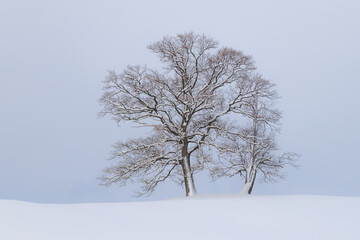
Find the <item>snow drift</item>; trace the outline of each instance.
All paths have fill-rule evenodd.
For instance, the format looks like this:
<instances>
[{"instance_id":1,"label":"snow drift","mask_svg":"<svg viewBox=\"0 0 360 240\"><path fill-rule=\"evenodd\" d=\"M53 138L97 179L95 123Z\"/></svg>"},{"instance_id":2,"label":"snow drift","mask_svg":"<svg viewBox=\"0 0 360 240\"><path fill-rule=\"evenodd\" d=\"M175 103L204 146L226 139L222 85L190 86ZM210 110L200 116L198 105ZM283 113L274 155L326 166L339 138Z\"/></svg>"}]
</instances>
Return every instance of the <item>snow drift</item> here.
<instances>
[{"instance_id":1,"label":"snow drift","mask_svg":"<svg viewBox=\"0 0 360 240\"><path fill-rule=\"evenodd\" d=\"M117 239L236 239L246 239L257 240L261 239L292 240L296 239L307 240L360 239L360 197L299 196L199 196L190 198L151 202L78 204L39 204L8 200L0 200L0 239L9 240L25 239L48 240L64 239L68 240Z\"/></svg>"}]
</instances>

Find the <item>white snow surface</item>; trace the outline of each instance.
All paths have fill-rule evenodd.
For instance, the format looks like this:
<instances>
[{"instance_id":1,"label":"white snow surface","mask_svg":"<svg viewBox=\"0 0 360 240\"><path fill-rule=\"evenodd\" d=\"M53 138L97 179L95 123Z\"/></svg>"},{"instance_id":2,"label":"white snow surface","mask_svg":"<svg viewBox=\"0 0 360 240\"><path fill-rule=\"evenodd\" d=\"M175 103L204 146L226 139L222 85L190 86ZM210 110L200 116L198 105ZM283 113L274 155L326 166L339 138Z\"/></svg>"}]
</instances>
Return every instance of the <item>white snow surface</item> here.
<instances>
[{"instance_id":1,"label":"white snow surface","mask_svg":"<svg viewBox=\"0 0 360 240\"><path fill-rule=\"evenodd\" d=\"M68 240L119 239L183 239L245 239L258 240L262 239L291 240L297 239L306 240L312 239L317 240L360 239L360 197L304 196L266 196L219 195L215 196L198 196L188 198L149 202L115 203L54 204L44 204L32 203L9 200L0 200L0 239L11 240L25 239L48 240L64 239Z\"/></svg>"}]
</instances>

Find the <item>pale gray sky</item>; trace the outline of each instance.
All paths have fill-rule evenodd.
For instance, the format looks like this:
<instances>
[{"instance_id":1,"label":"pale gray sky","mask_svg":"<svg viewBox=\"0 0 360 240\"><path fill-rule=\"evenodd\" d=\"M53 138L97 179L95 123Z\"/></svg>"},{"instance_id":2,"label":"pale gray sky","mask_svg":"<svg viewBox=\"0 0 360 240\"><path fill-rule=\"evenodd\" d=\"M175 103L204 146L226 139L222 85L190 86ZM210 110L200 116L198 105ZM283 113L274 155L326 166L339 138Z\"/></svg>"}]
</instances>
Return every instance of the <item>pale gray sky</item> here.
<instances>
[{"instance_id":1,"label":"pale gray sky","mask_svg":"<svg viewBox=\"0 0 360 240\"><path fill-rule=\"evenodd\" d=\"M1 0L0 10L0 198L52 203L124 201L138 200L133 197L133 191L137 186L103 188L96 178L101 175L101 170L110 163L106 161L113 144L118 140L141 135L141 131L118 126L109 119L96 119L100 108L97 100L101 95L102 81L109 70L121 71L127 64L142 64L158 67L157 59L149 53L146 47L149 43L159 40L164 36L189 31L206 34L220 41L221 45L236 48L254 57L260 73L277 84L279 93L282 97L279 107L283 111L282 132L279 141L284 150L299 152L302 156L299 169L287 169L288 179L277 184L256 184L253 194L319 194L360 196L359 120L360 116L360 29L360 2L343 0L333 1L255 1L110 1L70 0L54 1L38 0L31 1ZM211 183L205 176L198 175L196 179L199 193L238 192L242 183L239 178ZM172 184L163 184L151 197L140 200L159 199L184 196L184 190Z\"/></svg>"}]
</instances>

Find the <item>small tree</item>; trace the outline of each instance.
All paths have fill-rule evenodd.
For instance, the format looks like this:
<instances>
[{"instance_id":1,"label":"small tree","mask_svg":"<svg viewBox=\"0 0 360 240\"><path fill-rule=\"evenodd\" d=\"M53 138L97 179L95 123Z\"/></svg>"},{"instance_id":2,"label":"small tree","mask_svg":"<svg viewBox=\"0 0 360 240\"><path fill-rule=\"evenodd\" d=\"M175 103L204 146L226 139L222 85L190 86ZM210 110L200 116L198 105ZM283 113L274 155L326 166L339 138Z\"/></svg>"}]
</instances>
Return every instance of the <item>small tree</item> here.
<instances>
[{"instance_id":1,"label":"small tree","mask_svg":"<svg viewBox=\"0 0 360 240\"><path fill-rule=\"evenodd\" d=\"M212 172L213 176L218 177L239 175L246 181L241 191L243 193L251 194L258 172L262 175L262 180L271 182L283 176L280 170L287 165L294 165L298 155L290 152L279 154L277 144L275 138L279 129L280 112L274 108L274 100L278 99L278 94L274 89L274 85L268 81L261 78L261 76L255 75L253 81L262 85L262 92L244 100L242 107L237 109L236 113L240 114L242 119L240 124L228 126L226 131L218 131L219 138L211 143L219 152L220 158Z\"/></svg>"},{"instance_id":2,"label":"small tree","mask_svg":"<svg viewBox=\"0 0 360 240\"><path fill-rule=\"evenodd\" d=\"M139 125L151 128L153 133L143 138L130 140L118 143L114 147L113 158L116 162L104 171L103 182L108 185L114 183L125 184L130 180L135 180L144 184L140 194L151 193L159 183L170 178L181 185L185 184L186 196L196 194L193 174L211 160L202 148L218 129L223 129L226 124L225 116L241 109L246 99L262 92L262 86L258 84L250 77L255 69L251 56L244 55L241 51L228 48L218 48L218 43L207 36L190 33L186 33L171 37L164 37L161 41L151 44L148 48L159 57L164 66L164 73L146 67L134 66L128 66L121 74L111 71L105 81L104 94L99 101L104 108L100 115L110 115L116 122L131 121Z\"/></svg>"}]
</instances>

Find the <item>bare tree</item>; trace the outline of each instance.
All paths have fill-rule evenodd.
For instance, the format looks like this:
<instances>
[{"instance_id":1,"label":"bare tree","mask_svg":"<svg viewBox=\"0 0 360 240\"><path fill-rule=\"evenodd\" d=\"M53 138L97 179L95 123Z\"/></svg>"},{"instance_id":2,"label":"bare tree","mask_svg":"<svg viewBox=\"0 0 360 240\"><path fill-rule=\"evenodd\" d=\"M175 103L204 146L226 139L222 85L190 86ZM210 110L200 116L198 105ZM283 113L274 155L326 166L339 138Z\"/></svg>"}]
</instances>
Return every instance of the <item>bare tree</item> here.
<instances>
[{"instance_id":1,"label":"bare tree","mask_svg":"<svg viewBox=\"0 0 360 240\"><path fill-rule=\"evenodd\" d=\"M209 155L202 147L210 137L225 126L226 121L225 116L240 110L247 99L262 92L262 85L257 83L250 76L254 73L255 68L251 57L231 48L218 48L218 43L207 36L190 33L186 33L171 37L165 37L161 40L148 46L151 51L156 54L164 65L163 72L140 66L128 66L121 74L111 71L105 81L104 93L100 100L103 109L99 116L110 115L116 122L131 121L140 126L152 128L152 134L143 138L130 140L116 144L113 156L114 165L104 170L103 182L108 185L114 183L122 185L130 181L138 181L144 184L140 194L151 193L159 182L171 179L185 186L187 196L196 194L193 174L211 161Z\"/></svg>"},{"instance_id":2,"label":"bare tree","mask_svg":"<svg viewBox=\"0 0 360 240\"><path fill-rule=\"evenodd\" d=\"M258 173L260 173L263 180L271 182L283 177L283 175L280 170L287 165L295 166L295 162L298 156L296 153L289 152L285 153L279 153L275 138L279 130L279 122L281 115L279 111L274 108L274 100L278 99L278 94L274 89L274 85L268 81L263 79L259 75L255 75L253 81L262 85L262 92L245 99L242 107L236 110L236 113L241 115L242 119L241 123L236 125L230 125L224 130L218 131L218 139L210 143L218 150L220 157L212 171L213 176L218 177L239 175L246 181L241 192L251 194Z\"/></svg>"}]
</instances>

